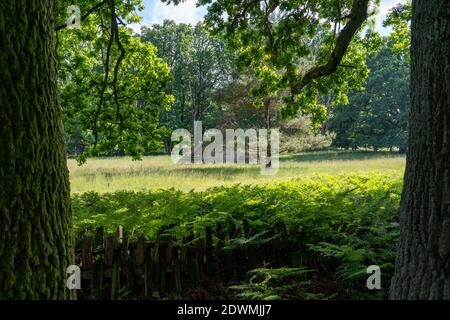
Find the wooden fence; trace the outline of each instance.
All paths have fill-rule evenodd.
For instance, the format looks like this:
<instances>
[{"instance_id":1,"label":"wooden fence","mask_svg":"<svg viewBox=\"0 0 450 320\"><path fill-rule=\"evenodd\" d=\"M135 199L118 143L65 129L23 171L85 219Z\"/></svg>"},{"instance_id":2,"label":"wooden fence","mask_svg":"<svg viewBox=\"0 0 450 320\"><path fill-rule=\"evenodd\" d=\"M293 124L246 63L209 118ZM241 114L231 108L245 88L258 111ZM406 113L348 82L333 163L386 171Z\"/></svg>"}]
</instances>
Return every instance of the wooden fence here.
<instances>
[{"instance_id":1,"label":"wooden fence","mask_svg":"<svg viewBox=\"0 0 450 320\"><path fill-rule=\"evenodd\" d=\"M240 232L240 237L248 238L253 236L247 220L243 220L241 231L237 230L234 235L226 233L219 223L215 228L209 227L203 236L194 241L192 237L177 242L169 237L159 236L153 241L146 241L143 237L131 242L121 226L114 236L104 236L102 229L97 229L94 236L82 238L76 249L77 261L82 271L82 288L78 294L78 299L151 299L174 298L228 298L224 295L228 286L245 280L248 271L269 264L273 267L290 264L289 245L283 237L273 237L271 240L257 246L239 246L231 250L224 250L224 244Z\"/></svg>"}]
</instances>

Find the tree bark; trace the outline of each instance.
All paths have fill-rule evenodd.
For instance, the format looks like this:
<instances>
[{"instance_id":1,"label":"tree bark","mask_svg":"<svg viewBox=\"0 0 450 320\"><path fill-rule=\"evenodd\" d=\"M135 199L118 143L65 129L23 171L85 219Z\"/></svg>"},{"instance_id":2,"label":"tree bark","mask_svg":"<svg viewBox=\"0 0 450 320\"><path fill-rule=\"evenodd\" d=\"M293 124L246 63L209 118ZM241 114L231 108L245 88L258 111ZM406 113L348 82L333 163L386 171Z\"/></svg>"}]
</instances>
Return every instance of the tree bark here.
<instances>
[{"instance_id":1,"label":"tree bark","mask_svg":"<svg viewBox=\"0 0 450 320\"><path fill-rule=\"evenodd\" d=\"M413 0L411 59L411 104L409 142L403 192L400 209L400 241L397 256L395 274L391 282L390 299L450 299L450 126L450 12L448 0Z\"/></svg>"},{"instance_id":2,"label":"tree bark","mask_svg":"<svg viewBox=\"0 0 450 320\"><path fill-rule=\"evenodd\" d=\"M66 288L66 268L74 262L71 220L70 193L61 112L59 104L53 40L54 28L54 0L13 0L15 1L0 1L0 193L0 299L64 299L74 296Z\"/></svg>"}]
</instances>

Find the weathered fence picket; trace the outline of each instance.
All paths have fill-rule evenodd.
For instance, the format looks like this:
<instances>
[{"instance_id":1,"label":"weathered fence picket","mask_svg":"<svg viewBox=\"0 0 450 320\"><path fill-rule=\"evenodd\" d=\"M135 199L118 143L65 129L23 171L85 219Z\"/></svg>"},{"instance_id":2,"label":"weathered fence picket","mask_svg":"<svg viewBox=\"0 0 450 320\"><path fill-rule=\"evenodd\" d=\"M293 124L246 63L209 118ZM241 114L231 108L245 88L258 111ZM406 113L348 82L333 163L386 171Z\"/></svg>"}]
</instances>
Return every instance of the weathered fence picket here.
<instances>
[{"instance_id":1,"label":"weathered fence picket","mask_svg":"<svg viewBox=\"0 0 450 320\"><path fill-rule=\"evenodd\" d=\"M114 235L104 235L103 229L96 229L92 236L85 235L77 247L77 255L82 271L82 289L79 295L81 299L126 299L137 298L150 299L167 297L172 298L181 298L186 297L190 291L202 288L206 286L227 287L245 279L247 272L253 268L260 267L267 263L274 265L281 265L284 260L281 243L284 239L275 238L254 250L247 247L233 249L227 248L230 238L244 237L248 238L252 236L252 231L248 220L243 219L241 226L218 223L213 227L207 227L203 236L191 234L182 239L178 239L159 233L153 241L149 241L142 237L132 238L133 232L129 232L122 227L118 227Z\"/></svg>"}]
</instances>

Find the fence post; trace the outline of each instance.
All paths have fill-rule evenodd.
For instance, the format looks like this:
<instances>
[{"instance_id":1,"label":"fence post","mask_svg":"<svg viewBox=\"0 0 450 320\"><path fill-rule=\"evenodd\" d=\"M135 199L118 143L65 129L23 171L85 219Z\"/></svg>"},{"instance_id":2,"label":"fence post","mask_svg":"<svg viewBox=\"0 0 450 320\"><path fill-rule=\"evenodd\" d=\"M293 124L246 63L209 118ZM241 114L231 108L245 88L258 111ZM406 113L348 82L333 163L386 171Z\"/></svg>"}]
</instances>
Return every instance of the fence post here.
<instances>
[{"instance_id":1,"label":"fence post","mask_svg":"<svg viewBox=\"0 0 450 320\"><path fill-rule=\"evenodd\" d=\"M152 250L152 256L154 267L153 272L154 270L154 276L155 280L156 288L160 293L161 291L161 280L159 275L161 266L160 265L160 253L159 255L160 247L160 235L158 234L157 238L156 238L154 246Z\"/></svg>"},{"instance_id":2,"label":"fence post","mask_svg":"<svg viewBox=\"0 0 450 320\"><path fill-rule=\"evenodd\" d=\"M174 250L172 260L172 267L174 275L176 292L179 298L183 290L182 289L181 271L180 268L180 251L178 247L174 247Z\"/></svg>"},{"instance_id":3,"label":"fence post","mask_svg":"<svg viewBox=\"0 0 450 320\"><path fill-rule=\"evenodd\" d=\"M152 299L153 297L153 291L154 287L153 282L153 259L152 252L153 248L149 245L146 255L145 253L144 269L143 274L144 272L144 293L145 297Z\"/></svg>"},{"instance_id":4,"label":"fence post","mask_svg":"<svg viewBox=\"0 0 450 320\"><path fill-rule=\"evenodd\" d=\"M82 242L82 268L87 271L88 270L90 270L92 266L92 239L90 238L84 238Z\"/></svg>"},{"instance_id":5,"label":"fence post","mask_svg":"<svg viewBox=\"0 0 450 320\"><path fill-rule=\"evenodd\" d=\"M117 260L115 260L113 264L112 276L111 287L111 300L115 300L118 299L119 292L120 286L120 268L119 261Z\"/></svg>"},{"instance_id":6,"label":"fence post","mask_svg":"<svg viewBox=\"0 0 450 320\"><path fill-rule=\"evenodd\" d=\"M213 263L214 265L213 258L213 248L212 231L212 227L207 225L206 229L205 242L205 247L206 273L206 274L209 280L212 275L213 275Z\"/></svg>"}]
</instances>

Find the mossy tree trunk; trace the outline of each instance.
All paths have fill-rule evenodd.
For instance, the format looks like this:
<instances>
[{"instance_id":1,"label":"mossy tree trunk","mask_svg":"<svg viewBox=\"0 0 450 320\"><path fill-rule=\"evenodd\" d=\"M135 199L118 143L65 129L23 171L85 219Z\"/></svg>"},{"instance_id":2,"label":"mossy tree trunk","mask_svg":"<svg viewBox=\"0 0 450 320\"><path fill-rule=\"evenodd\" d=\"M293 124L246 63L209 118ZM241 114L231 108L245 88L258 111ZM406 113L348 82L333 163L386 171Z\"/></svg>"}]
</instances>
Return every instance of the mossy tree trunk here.
<instances>
[{"instance_id":1,"label":"mossy tree trunk","mask_svg":"<svg viewBox=\"0 0 450 320\"><path fill-rule=\"evenodd\" d=\"M53 38L54 30L54 0L16 0L0 2L0 206L0 299L64 299L73 296L66 288L66 268L74 262L71 223L70 192L61 114L58 97Z\"/></svg>"},{"instance_id":2,"label":"mossy tree trunk","mask_svg":"<svg viewBox=\"0 0 450 320\"><path fill-rule=\"evenodd\" d=\"M400 244L397 256L395 274L392 280L390 295L390 299L450 299L450 86L450 5L448 0L413 0L413 9L411 55L411 108L409 142L403 192L400 210Z\"/></svg>"}]
</instances>

